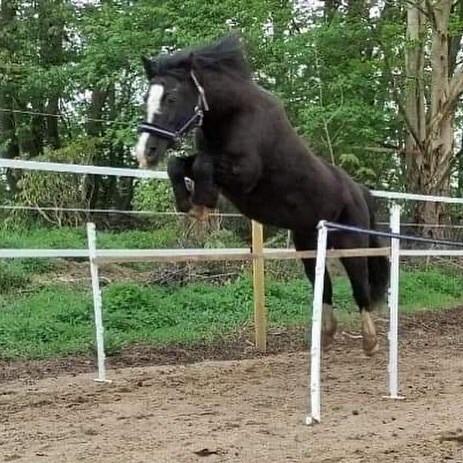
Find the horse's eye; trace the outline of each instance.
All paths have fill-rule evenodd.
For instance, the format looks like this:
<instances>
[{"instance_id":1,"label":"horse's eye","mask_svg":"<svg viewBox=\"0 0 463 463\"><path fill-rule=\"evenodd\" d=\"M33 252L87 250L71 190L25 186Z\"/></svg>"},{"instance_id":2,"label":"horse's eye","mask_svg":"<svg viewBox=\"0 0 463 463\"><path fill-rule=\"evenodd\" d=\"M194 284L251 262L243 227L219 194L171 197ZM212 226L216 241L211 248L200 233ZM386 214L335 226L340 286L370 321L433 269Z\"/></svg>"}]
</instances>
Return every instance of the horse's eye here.
<instances>
[{"instance_id":1,"label":"horse's eye","mask_svg":"<svg viewBox=\"0 0 463 463\"><path fill-rule=\"evenodd\" d=\"M176 102L176 97L173 95L167 95L166 97L166 101L168 104L172 104Z\"/></svg>"}]
</instances>

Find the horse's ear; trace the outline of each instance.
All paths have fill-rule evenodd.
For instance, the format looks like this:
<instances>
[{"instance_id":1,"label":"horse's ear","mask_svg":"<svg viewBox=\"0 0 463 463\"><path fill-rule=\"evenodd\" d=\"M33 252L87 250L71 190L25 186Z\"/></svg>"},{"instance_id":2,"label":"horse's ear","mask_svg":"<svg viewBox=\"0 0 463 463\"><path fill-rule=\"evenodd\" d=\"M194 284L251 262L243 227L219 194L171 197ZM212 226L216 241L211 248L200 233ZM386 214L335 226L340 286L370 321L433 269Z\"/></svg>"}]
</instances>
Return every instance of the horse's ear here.
<instances>
[{"instance_id":1,"label":"horse's ear","mask_svg":"<svg viewBox=\"0 0 463 463\"><path fill-rule=\"evenodd\" d=\"M153 61L145 56L142 56L141 58L145 71L146 75L150 80L153 76L154 78L155 65L154 61Z\"/></svg>"}]
</instances>

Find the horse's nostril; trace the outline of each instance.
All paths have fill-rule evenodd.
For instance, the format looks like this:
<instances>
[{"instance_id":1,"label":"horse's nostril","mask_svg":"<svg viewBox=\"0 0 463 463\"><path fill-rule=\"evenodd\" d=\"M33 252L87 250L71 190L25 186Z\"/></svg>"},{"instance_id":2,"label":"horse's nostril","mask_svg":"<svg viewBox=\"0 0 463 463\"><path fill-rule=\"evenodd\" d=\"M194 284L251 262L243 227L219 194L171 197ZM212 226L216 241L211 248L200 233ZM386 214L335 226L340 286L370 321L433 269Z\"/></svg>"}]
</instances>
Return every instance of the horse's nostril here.
<instances>
[{"instance_id":1,"label":"horse's nostril","mask_svg":"<svg viewBox=\"0 0 463 463\"><path fill-rule=\"evenodd\" d=\"M149 149L148 153L148 157L152 157L155 156L156 152L156 148L154 147L153 147Z\"/></svg>"}]
</instances>

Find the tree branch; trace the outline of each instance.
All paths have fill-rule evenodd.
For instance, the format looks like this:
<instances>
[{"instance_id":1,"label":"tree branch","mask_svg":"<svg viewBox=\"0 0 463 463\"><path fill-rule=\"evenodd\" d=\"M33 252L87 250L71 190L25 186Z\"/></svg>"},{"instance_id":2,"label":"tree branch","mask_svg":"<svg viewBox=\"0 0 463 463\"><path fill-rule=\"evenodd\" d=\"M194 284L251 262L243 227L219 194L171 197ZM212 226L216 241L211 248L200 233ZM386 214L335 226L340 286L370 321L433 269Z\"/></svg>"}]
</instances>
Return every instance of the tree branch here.
<instances>
[{"instance_id":1,"label":"tree branch","mask_svg":"<svg viewBox=\"0 0 463 463\"><path fill-rule=\"evenodd\" d=\"M394 84L394 76L390 65L389 58L386 51L387 50L384 46L381 40L377 37L377 42L378 42L383 52L384 56L384 61L387 73L389 74L389 78L392 84L392 90L394 97L394 99L399 109L399 112L403 119L406 125L408 130L412 136L417 146L421 149L423 148L421 141L418 134L415 130L409 118L405 108L403 105L398 91Z\"/></svg>"},{"instance_id":2,"label":"tree branch","mask_svg":"<svg viewBox=\"0 0 463 463\"><path fill-rule=\"evenodd\" d=\"M426 15L431 22L434 30L437 30L437 22L435 14L434 8L432 5L430 0L425 0L426 7L428 12L427 15Z\"/></svg>"},{"instance_id":3,"label":"tree branch","mask_svg":"<svg viewBox=\"0 0 463 463\"><path fill-rule=\"evenodd\" d=\"M404 3L410 5L414 7L429 19L431 20L434 18L430 17L430 12L423 8L419 6L418 2L414 0L405 0ZM391 0L387 0L386 3L390 3Z\"/></svg>"},{"instance_id":4,"label":"tree branch","mask_svg":"<svg viewBox=\"0 0 463 463\"><path fill-rule=\"evenodd\" d=\"M315 61L316 69L318 77L319 89L320 107L324 110L324 105L323 84L321 79L320 66L317 45L314 47L315 53ZM326 137L326 140L330 154L331 161L332 165L335 165L335 158L332 141L332 137L331 137L328 124L330 120L327 120L324 115L322 117L324 129ZM331 116L334 117L334 114Z\"/></svg>"}]
</instances>

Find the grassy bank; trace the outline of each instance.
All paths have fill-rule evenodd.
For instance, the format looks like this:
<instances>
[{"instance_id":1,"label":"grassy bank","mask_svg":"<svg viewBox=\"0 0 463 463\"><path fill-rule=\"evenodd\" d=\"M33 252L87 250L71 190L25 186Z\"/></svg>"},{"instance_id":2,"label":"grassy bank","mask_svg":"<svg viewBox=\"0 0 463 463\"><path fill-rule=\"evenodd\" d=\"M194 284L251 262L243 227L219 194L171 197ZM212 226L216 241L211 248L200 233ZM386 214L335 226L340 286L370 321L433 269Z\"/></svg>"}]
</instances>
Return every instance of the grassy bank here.
<instances>
[{"instance_id":1,"label":"grassy bank","mask_svg":"<svg viewBox=\"0 0 463 463\"><path fill-rule=\"evenodd\" d=\"M224 285L194 283L183 286L164 287L131 283L113 283L104 288L103 293L105 325L109 353L115 353L124 346L136 343L160 345L180 343L210 342L232 334L250 323L252 319L252 293L250 279L245 276ZM91 295L85 290L57 284L43 288L39 288L31 292L4 291L0 297L0 356L5 359L28 358L42 358L70 354L85 354L93 351L93 329ZM441 309L463 303L463 278L439 269L426 270L404 271L401 277L401 312L410 312L423 309ZM305 278L295 278L282 282L268 278L267 283L267 304L271 326L280 328L308 323L309 289ZM336 303L342 318L356 320L354 316L348 318L348 313L355 311L347 282L340 277L335 283ZM18 269L18 275L25 270ZM27 265L23 262L14 265Z\"/></svg>"}]
</instances>

